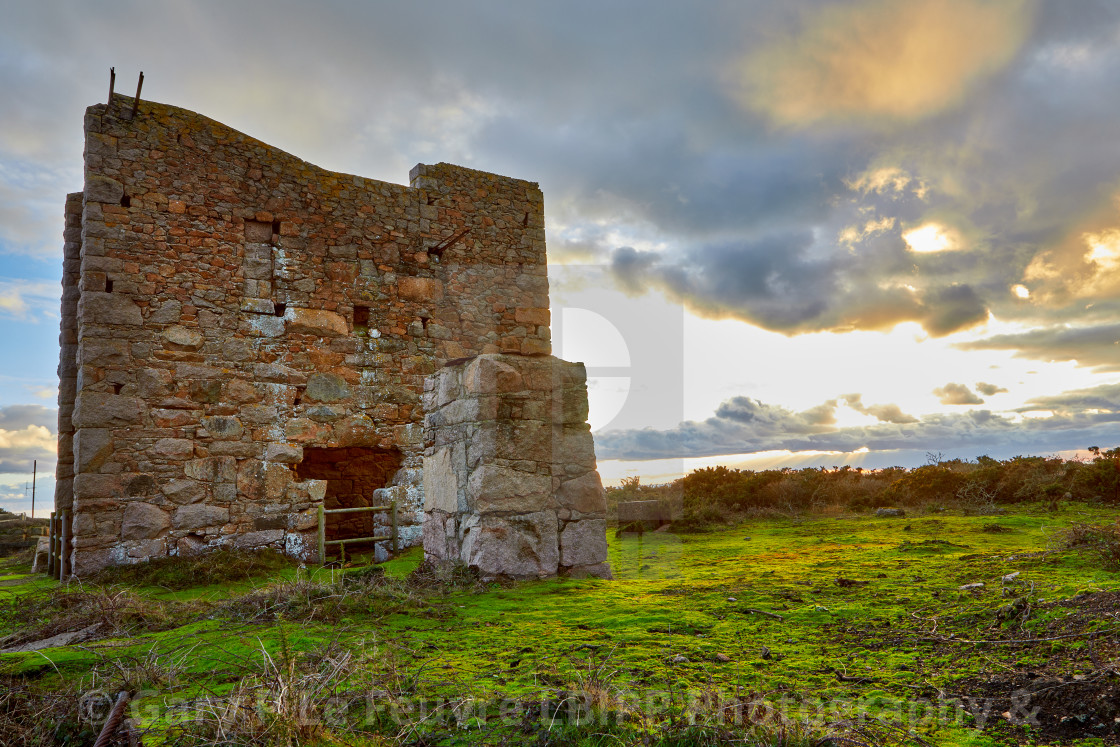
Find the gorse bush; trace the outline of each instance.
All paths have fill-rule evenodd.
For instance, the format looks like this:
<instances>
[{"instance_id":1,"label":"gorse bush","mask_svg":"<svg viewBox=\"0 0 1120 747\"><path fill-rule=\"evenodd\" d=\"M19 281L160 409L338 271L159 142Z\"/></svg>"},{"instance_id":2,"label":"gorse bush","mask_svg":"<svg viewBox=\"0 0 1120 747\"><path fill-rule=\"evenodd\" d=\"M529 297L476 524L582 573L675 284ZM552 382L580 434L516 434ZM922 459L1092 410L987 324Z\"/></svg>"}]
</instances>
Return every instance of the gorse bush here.
<instances>
[{"instance_id":1,"label":"gorse bush","mask_svg":"<svg viewBox=\"0 0 1120 747\"><path fill-rule=\"evenodd\" d=\"M1058 539L1064 548L1079 550L1096 556L1106 570L1120 571L1120 520L1113 524L1097 525L1082 523L1076 523L1069 529L1063 532Z\"/></svg>"},{"instance_id":2,"label":"gorse bush","mask_svg":"<svg viewBox=\"0 0 1120 747\"><path fill-rule=\"evenodd\" d=\"M616 512L618 502L638 500L680 500L677 525L684 530L699 530L716 524L733 522L751 514L816 510L867 510L882 507L958 507L977 513L998 513L1000 504L1045 500L1055 507L1062 499L1120 504L1120 448L1105 450L1090 446L1092 460L1066 460L1056 457L1020 456L1000 461L984 455L973 461L932 457L930 463L913 469L898 467L870 470L848 467L761 470L741 470L719 466L702 468L666 485L642 486L636 477L626 478L621 486L607 489L609 511Z\"/></svg>"}]
</instances>

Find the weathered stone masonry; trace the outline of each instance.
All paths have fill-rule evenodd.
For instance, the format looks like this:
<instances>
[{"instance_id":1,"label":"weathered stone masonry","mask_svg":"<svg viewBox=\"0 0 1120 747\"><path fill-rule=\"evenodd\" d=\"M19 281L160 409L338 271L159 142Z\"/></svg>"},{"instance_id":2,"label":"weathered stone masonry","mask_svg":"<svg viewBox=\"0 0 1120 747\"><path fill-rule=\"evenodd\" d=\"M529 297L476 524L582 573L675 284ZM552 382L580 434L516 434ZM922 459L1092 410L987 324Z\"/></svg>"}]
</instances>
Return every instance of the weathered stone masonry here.
<instances>
[{"instance_id":1,"label":"weathered stone masonry","mask_svg":"<svg viewBox=\"0 0 1120 747\"><path fill-rule=\"evenodd\" d=\"M478 569L484 578L502 575L527 578L565 575L611 577L607 561L605 494L596 467L593 439L587 421L588 407L585 366L548 356L529 357L487 354L458 365L450 364L428 379L424 395L426 450L424 464L425 523L423 544L428 558L462 562Z\"/></svg>"},{"instance_id":2,"label":"weathered stone masonry","mask_svg":"<svg viewBox=\"0 0 1120 747\"><path fill-rule=\"evenodd\" d=\"M406 545L421 541L424 379L452 360L490 353L543 356L551 353L542 197L536 184L444 164L415 167L408 187L323 170L190 111L142 100L133 119L131 98L116 96L111 107L96 105L86 110L85 190L66 199L56 508L72 511L71 567L78 576L105 566L223 546L274 547L307 559L313 556L314 507L319 502L399 499Z\"/></svg>"}]
</instances>

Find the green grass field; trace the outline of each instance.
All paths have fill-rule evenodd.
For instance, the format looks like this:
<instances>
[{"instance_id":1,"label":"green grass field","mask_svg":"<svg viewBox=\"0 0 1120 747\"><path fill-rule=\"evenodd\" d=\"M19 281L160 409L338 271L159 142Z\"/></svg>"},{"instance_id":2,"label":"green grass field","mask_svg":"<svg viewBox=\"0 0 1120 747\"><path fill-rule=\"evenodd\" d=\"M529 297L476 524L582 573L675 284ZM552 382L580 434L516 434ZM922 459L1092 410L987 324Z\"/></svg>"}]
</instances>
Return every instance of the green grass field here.
<instances>
[{"instance_id":1,"label":"green grass field","mask_svg":"<svg viewBox=\"0 0 1120 747\"><path fill-rule=\"evenodd\" d=\"M106 703L88 693L136 692L131 708L145 744L913 744L959 745L1117 743L1120 734L1120 577L1087 553L1061 549L1058 534L1075 522L1112 523L1112 512L1072 504L1052 512L1039 505L996 516L967 516L952 512L891 518L813 515L761 520L706 534L645 533L609 537L614 581L565 579L484 585L461 574L451 579L409 576L422 560L417 548L386 564L384 578L360 570L273 568L254 578L175 590L151 586L70 587L71 599L39 576L26 582L12 565L0 569L12 585L0 586L0 633L8 644L56 632L50 621L68 620L71 626L106 620L94 641L0 656L0 673L9 689L0 709L0 741L31 717L43 719L31 737L43 744L91 744L97 720L81 719L81 707L98 716Z\"/></svg>"}]
</instances>

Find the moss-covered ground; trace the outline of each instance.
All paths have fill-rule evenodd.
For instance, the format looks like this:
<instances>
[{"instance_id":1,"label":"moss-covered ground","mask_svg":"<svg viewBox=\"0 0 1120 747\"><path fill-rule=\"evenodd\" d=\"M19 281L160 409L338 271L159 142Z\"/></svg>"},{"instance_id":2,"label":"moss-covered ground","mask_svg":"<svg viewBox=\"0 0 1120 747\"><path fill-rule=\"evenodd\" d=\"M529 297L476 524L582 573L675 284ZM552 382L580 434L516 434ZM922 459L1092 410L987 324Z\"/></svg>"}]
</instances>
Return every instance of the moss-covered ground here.
<instances>
[{"instance_id":1,"label":"moss-covered ground","mask_svg":"<svg viewBox=\"0 0 1120 747\"><path fill-rule=\"evenodd\" d=\"M0 671L13 694L1 706L56 720L52 739L90 740L80 715L35 700L46 692L86 696L79 706L96 717L107 705L89 692L133 691L132 715L146 745L165 743L482 744L713 744L748 738L759 744L921 743L955 745L1118 743L1120 733L1120 574L1104 570L1091 556L1060 548L1055 536L1074 522L1111 522L1116 516L1103 509L1071 504L1055 511L1039 505L996 516L967 516L954 511L883 519L868 515L767 518L706 534L645 533L609 537L614 581L561 579L503 584L409 581L422 556L415 549L385 564L385 579L357 569L273 569L265 577L171 591L157 586L109 587L88 603L108 605L109 637L65 647L0 655ZM54 586L8 566L0 572L15 585L0 586L0 635L13 640L34 621L27 611Z\"/></svg>"}]
</instances>

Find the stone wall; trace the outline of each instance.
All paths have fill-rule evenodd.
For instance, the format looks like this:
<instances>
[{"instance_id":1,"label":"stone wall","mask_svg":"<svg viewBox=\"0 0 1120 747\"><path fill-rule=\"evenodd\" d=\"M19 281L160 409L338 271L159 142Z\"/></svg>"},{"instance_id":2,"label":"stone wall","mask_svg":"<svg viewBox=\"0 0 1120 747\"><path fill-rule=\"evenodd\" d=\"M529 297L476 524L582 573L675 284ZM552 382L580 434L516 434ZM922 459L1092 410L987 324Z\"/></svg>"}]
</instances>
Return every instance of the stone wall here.
<instances>
[{"instance_id":1,"label":"stone wall","mask_svg":"<svg viewBox=\"0 0 1120 747\"><path fill-rule=\"evenodd\" d=\"M542 196L536 184L444 164L416 166L407 187L323 170L193 112L144 100L131 118L132 98L117 95L111 107L96 105L86 111L85 183L78 237L74 199L67 202L66 257L60 401L58 509L73 505L72 569L79 575L110 565L228 545L276 547L307 558L313 550L314 507L330 490L322 480L297 477L304 447L375 449L400 452L400 466L380 491L402 499L402 539L407 545L420 540L423 380L449 360L488 352L547 354L550 350ZM72 416L66 411L71 384L75 393Z\"/></svg>"},{"instance_id":2,"label":"stone wall","mask_svg":"<svg viewBox=\"0 0 1120 747\"><path fill-rule=\"evenodd\" d=\"M80 281L83 193L67 194L64 216L64 234L59 365L57 371L60 384L58 399L58 437L55 510L71 511L73 502L74 455L73 442L74 431L72 416L76 394L78 369L77 364L78 334L77 308L80 291Z\"/></svg>"},{"instance_id":3,"label":"stone wall","mask_svg":"<svg viewBox=\"0 0 1120 747\"><path fill-rule=\"evenodd\" d=\"M538 578L559 574L610 577L607 561L605 494L596 467L593 439L587 420L588 411L585 367L580 363L569 363L550 356L481 355L467 362L455 362L427 379L424 396L425 424L424 492L425 500L424 549L430 559L462 562L478 568L484 577Z\"/></svg>"}]
</instances>

